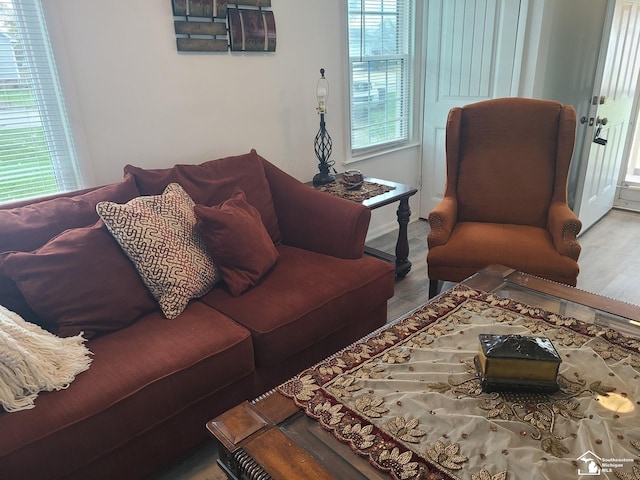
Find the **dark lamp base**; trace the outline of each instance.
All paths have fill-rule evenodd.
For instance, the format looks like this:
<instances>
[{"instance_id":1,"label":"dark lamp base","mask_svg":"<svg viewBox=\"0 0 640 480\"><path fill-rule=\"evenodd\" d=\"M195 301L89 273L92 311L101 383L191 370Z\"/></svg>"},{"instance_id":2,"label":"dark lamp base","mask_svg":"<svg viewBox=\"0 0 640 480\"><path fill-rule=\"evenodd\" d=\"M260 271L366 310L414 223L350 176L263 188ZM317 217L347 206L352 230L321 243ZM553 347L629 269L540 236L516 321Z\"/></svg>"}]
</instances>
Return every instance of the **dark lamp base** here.
<instances>
[{"instance_id":1,"label":"dark lamp base","mask_svg":"<svg viewBox=\"0 0 640 480\"><path fill-rule=\"evenodd\" d=\"M328 173L320 172L313 177L313 185L316 186L322 185L334 182L336 177L332 174Z\"/></svg>"}]
</instances>

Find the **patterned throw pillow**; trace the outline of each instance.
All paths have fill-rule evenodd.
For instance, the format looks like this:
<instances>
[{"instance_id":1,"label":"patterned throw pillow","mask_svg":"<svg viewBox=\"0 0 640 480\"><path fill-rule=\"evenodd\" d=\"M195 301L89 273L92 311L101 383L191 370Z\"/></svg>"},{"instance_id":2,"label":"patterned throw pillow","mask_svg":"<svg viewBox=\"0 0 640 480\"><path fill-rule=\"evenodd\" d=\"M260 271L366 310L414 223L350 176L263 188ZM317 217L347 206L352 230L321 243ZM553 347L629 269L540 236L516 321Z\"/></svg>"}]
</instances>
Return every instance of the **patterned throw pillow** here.
<instances>
[{"instance_id":1,"label":"patterned throw pillow","mask_svg":"<svg viewBox=\"0 0 640 480\"><path fill-rule=\"evenodd\" d=\"M125 204L109 202L101 202L95 208L111 233L135 265L141 277L157 300L164 315L170 319L175 318L184 310L191 299L200 297L209 291L220 278L219 272L208 252L198 229L194 210L194 202L178 183L172 183L167 186L162 195L136 197Z\"/></svg>"}]
</instances>

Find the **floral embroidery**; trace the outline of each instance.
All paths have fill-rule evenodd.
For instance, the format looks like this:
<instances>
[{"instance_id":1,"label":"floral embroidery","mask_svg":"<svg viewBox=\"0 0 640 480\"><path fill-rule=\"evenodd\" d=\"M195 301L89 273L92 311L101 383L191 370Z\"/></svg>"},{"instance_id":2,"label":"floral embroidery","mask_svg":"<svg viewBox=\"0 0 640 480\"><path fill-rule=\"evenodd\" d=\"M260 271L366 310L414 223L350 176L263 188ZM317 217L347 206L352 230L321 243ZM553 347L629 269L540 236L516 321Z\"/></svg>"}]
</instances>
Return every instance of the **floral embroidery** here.
<instances>
[{"instance_id":1,"label":"floral embroidery","mask_svg":"<svg viewBox=\"0 0 640 480\"><path fill-rule=\"evenodd\" d=\"M461 285L460 286L458 286L462 288L457 288L452 290L451 293L452 296L460 298L469 298L473 297L477 295L477 291L474 290L468 287Z\"/></svg>"},{"instance_id":2,"label":"floral embroidery","mask_svg":"<svg viewBox=\"0 0 640 480\"><path fill-rule=\"evenodd\" d=\"M359 362L365 359L369 359L374 351L372 347L364 343L359 343L354 346L348 350L347 355L353 359L354 361Z\"/></svg>"},{"instance_id":3,"label":"floral embroidery","mask_svg":"<svg viewBox=\"0 0 640 480\"><path fill-rule=\"evenodd\" d=\"M426 435L425 431L415 428L419 425L419 421L416 419L407 420L401 416L397 416L386 423L390 433L401 440L411 443L419 443L421 438Z\"/></svg>"},{"instance_id":4,"label":"floral embroidery","mask_svg":"<svg viewBox=\"0 0 640 480\"><path fill-rule=\"evenodd\" d=\"M467 312L481 313L491 308L485 304L481 302L470 300L465 306L465 310L469 311Z\"/></svg>"},{"instance_id":5,"label":"floral embroidery","mask_svg":"<svg viewBox=\"0 0 640 480\"><path fill-rule=\"evenodd\" d=\"M335 374L342 374L344 370L348 367L341 358L335 357L319 366L318 370L321 375L327 375L331 376Z\"/></svg>"},{"instance_id":6,"label":"floral embroidery","mask_svg":"<svg viewBox=\"0 0 640 480\"><path fill-rule=\"evenodd\" d=\"M492 294L488 294L486 298L488 304L489 304L493 306L505 307L509 305L511 301L511 300Z\"/></svg>"},{"instance_id":7,"label":"floral embroidery","mask_svg":"<svg viewBox=\"0 0 640 480\"><path fill-rule=\"evenodd\" d=\"M371 361L362 365L358 370L354 372L354 376L358 378L365 379L373 379L382 378L382 374L385 372L385 368L377 363Z\"/></svg>"},{"instance_id":8,"label":"floral embroidery","mask_svg":"<svg viewBox=\"0 0 640 480\"><path fill-rule=\"evenodd\" d=\"M602 326L593 324L591 324L587 326L586 330L589 335L594 336L602 336L605 334L605 330Z\"/></svg>"},{"instance_id":9,"label":"floral embroidery","mask_svg":"<svg viewBox=\"0 0 640 480\"><path fill-rule=\"evenodd\" d=\"M504 310L494 308L486 312L487 317L494 318L496 322L501 323L511 323L518 317L514 313ZM508 299L507 302L508 304Z\"/></svg>"},{"instance_id":10,"label":"floral embroidery","mask_svg":"<svg viewBox=\"0 0 640 480\"><path fill-rule=\"evenodd\" d=\"M353 393L358 391L362 388L359 386L354 384L356 377L350 376L344 376L336 379L327 389L329 391L338 398L351 398L353 395Z\"/></svg>"},{"instance_id":11,"label":"floral embroidery","mask_svg":"<svg viewBox=\"0 0 640 480\"><path fill-rule=\"evenodd\" d=\"M504 420L508 420L515 416L515 412L513 410L511 406L508 402L504 402L501 398L492 398L490 399L486 399L480 408L484 410L488 410L487 417L491 419L499 417Z\"/></svg>"},{"instance_id":12,"label":"floral embroidery","mask_svg":"<svg viewBox=\"0 0 640 480\"><path fill-rule=\"evenodd\" d=\"M553 412L561 415L565 418L573 418L580 419L584 418L584 414L583 414L577 410L578 406L580 405L579 402L568 400L560 400L553 403L552 408Z\"/></svg>"},{"instance_id":13,"label":"floral embroidery","mask_svg":"<svg viewBox=\"0 0 640 480\"><path fill-rule=\"evenodd\" d=\"M316 405L312 410L314 416L319 419L322 424L332 426L338 424L344 415L344 413L339 413L343 406L340 404L332 405L328 401L321 404Z\"/></svg>"},{"instance_id":14,"label":"floral embroidery","mask_svg":"<svg viewBox=\"0 0 640 480\"><path fill-rule=\"evenodd\" d=\"M538 333L545 333L554 328L545 322L540 320L527 319L522 322L525 327L533 334Z\"/></svg>"},{"instance_id":15,"label":"floral embroidery","mask_svg":"<svg viewBox=\"0 0 640 480\"><path fill-rule=\"evenodd\" d=\"M452 443L445 445L442 441L438 440L434 445L430 446L427 450L427 454L434 462L443 467L452 470L459 470L463 468L461 464L468 461L468 457L459 454L460 446L456 443Z\"/></svg>"},{"instance_id":16,"label":"floral embroidery","mask_svg":"<svg viewBox=\"0 0 640 480\"><path fill-rule=\"evenodd\" d=\"M393 471L395 475L401 479L408 479L416 476L417 474L418 463L410 461L412 457L412 451L406 451L401 454L398 448L394 447L391 451L387 450L382 450L376 461L383 469Z\"/></svg>"},{"instance_id":17,"label":"floral embroidery","mask_svg":"<svg viewBox=\"0 0 640 480\"><path fill-rule=\"evenodd\" d=\"M634 473L629 473L616 471L614 472L616 476L617 477L622 480L640 480L640 467L634 465L633 467L632 465L632 472Z\"/></svg>"},{"instance_id":18,"label":"floral embroidery","mask_svg":"<svg viewBox=\"0 0 640 480\"><path fill-rule=\"evenodd\" d=\"M315 396L315 391L321 387L316 384L312 376L307 374L293 379L282 387L284 392L292 396L301 401L307 401L311 399Z\"/></svg>"},{"instance_id":19,"label":"floral embroidery","mask_svg":"<svg viewBox=\"0 0 640 480\"><path fill-rule=\"evenodd\" d=\"M386 331L375 337L370 340L372 343L377 344L383 346L388 345L392 345L399 339L392 331Z\"/></svg>"},{"instance_id":20,"label":"floral embroidery","mask_svg":"<svg viewBox=\"0 0 640 480\"><path fill-rule=\"evenodd\" d=\"M548 317L550 322L558 326L569 327L575 327L578 323L575 319L568 317L564 317L556 314L552 314Z\"/></svg>"},{"instance_id":21,"label":"floral embroidery","mask_svg":"<svg viewBox=\"0 0 640 480\"><path fill-rule=\"evenodd\" d=\"M404 320L396 325L395 328L399 333L408 334L417 330L418 330L419 326L418 322L414 319L411 318Z\"/></svg>"},{"instance_id":22,"label":"floral embroidery","mask_svg":"<svg viewBox=\"0 0 640 480\"><path fill-rule=\"evenodd\" d=\"M371 418L379 418L385 413L389 410L383 405L384 399L380 397L376 397L370 394L366 394L360 398L355 401L355 406L358 411L364 415Z\"/></svg>"},{"instance_id":23,"label":"floral embroidery","mask_svg":"<svg viewBox=\"0 0 640 480\"><path fill-rule=\"evenodd\" d=\"M537 394L522 395L505 392L484 399L480 407L487 412L486 417L490 419L499 418L503 420L517 420L528 425L534 429L530 436L536 440L542 440L541 447L549 453L559 456L566 448L555 437L554 431L558 416L568 419L582 419L586 417L578 409L581 404L573 399L579 395L590 394L600 394L605 395L615 389L609 386L603 386L600 381L593 382L588 388L584 388L585 382L581 380L570 382L564 377L558 377L561 393L568 398L555 398L551 395ZM543 432L551 436L543 439ZM553 442L549 445L549 438L553 438ZM559 381L563 378L563 382Z\"/></svg>"},{"instance_id":24,"label":"floral embroidery","mask_svg":"<svg viewBox=\"0 0 640 480\"><path fill-rule=\"evenodd\" d=\"M581 357L571 359L572 351L586 344L597 357L607 361L624 362L640 371L640 341L620 335L616 331L525 305L514 300L463 288L456 288L372 337L347 349L338 356L321 363L278 388L281 393L291 397L325 428L381 470L388 471L394 480L424 478L447 480L458 477L452 473L466 468L470 470L459 477L475 480L506 480L508 470L494 471L496 463L487 455L507 457L509 450L490 449L469 458L460 452L465 443L448 436L460 429L447 429L449 409L424 406L423 410L415 410L412 398L401 392L404 382L414 382L412 394L440 395L449 397L449 402L456 402L487 427L459 434L461 441L476 435L473 441L502 441L519 434L521 446L528 442L544 456L576 458L576 439L583 426L589 431L585 408L615 390L604 378L586 380L579 375ZM562 352L571 367L558 375L559 391L553 394L484 393L469 351L478 326L485 326L500 324L498 330L529 331L533 334L543 334L567 349ZM588 420L624 422L617 413L591 408ZM638 466L632 471L614 472L622 480L638 480ZM613 375L616 385L633 380ZM445 356L439 355L434 348L437 341ZM640 450L639 440L626 439L634 445ZM463 351L464 355L456 354L456 342ZM510 422L509 428L499 428L503 422ZM483 420L472 409L484 413ZM596 445L603 440L591 438ZM441 358L447 366L440 367ZM424 375L434 371L436 376Z\"/></svg>"},{"instance_id":25,"label":"floral embroidery","mask_svg":"<svg viewBox=\"0 0 640 480\"><path fill-rule=\"evenodd\" d=\"M602 359L607 360L612 359L618 361L628 356L628 353L621 349L615 347L600 339L596 339L592 344L593 349Z\"/></svg>"},{"instance_id":26,"label":"floral embroidery","mask_svg":"<svg viewBox=\"0 0 640 480\"><path fill-rule=\"evenodd\" d=\"M425 320L430 321L436 318L440 315L439 311L433 308L428 304L424 307L423 307L414 314L416 318Z\"/></svg>"},{"instance_id":27,"label":"floral embroidery","mask_svg":"<svg viewBox=\"0 0 640 480\"><path fill-rule=\"evenodd\" d=\"M503 471L493 475L483 468L480 472L471 475L471 480L507 480L507 471Z\"/></svg>"},{"instance_id":28,"label":"floral embroidery","mask_svg":"<svg viewBox=\"0 0 640 480\"><path fill-rule=\"evenodd\" d=\"M355 424L347 424L338 432L338 436L341 440L346 441L353 447L360 450L364 450L372 446L376 437L372 433L374 427L370 424L363 427L359 422Z\"/></svg>"},{"instance_id":29,"label":"floral embroidery","mask_svg":"<svg viewBox=\"0 0 640 480\"><path fill-rule=\"evenodd\" d=\"M434 342L434 337L425 332L422 332L409 339L406 345L410 348L414 348L425 349Z\"/></svg>"},{"instance_id":30,"label":"floral embroidery","mask_svg":"<svg viewBox=\"0 0 640 480\"><path fill-rule=\"evenodd\" d=\"M539 430L546 431L551 429L552 416L543 410L548 407L540 405L536 405L537 409L532 411L528 413L523 417L523 421L529 423L534 427Z\"/></svg>"},{"instance_id":31,"label":"floral embroidery","mask_svg":"<svg viewBox=\"0 0 640 480\"><path fill-rule=\"evenodd\" d=\"M458 311L451 314L447 317L447 322L456 325L462 325L471 323L471 319L473 316L471 312L464 310L462 311Z\"/></svg>"},{"instance_id":32,"label":"floral embroidery","mask_svg":"<svg viewBox=\"0 0 640 480\"><path fill-rule=\"evenodd\" d=\"M615 388L610 386L604 385L602 385L601 381L597 381L592 383L589 385L589 391L594 394L598 394L603 396L607 396L608 394L609 393L615 391Z\"/></svg>"},{"instance_id":33,"label":"floral embroidery","mask_svg":"<svg viewBox=\"0 0 640 480\"><path fill-rule=\"evenodd\" d=\"M553 336L553 339L559 341L562 345L566 347L571 346L575 346L579 347L585 344L588 340L588 338L576 332L569 330L562 329L564 330L557 331Z\"/></svg>"},{"instance_id":34,"label":"floral embroidery","mask_svg":"<svg viewBox=\"0 0 640 480\"><path fill-rule=\"evenodd\" d=\"M517 303L515 306L516 310L520 313L524 315L529 315L534 317L538 317L541 316L541 312L542 312L540 308L530 306L525 304Z\"/></svg>"},{"instance_id":35,"label":"floral embroidery","mask_svg":"<svg viewBox=\"0 0 640 480\"><path fill-rule=\"evenodd\" d=\"M400 348L388 349L382 356L381 360L386 363L393 364L406 363L410 358L410 353L407 351Z\"/></svg>"},{"instance_id":36,"label":"floral embroidery","mask_svg":"<svg viewBox=\"0 0 640 480\"><path fill-rule=\"evenodd\" d=\"M448 334L453 331L453 326L446 324L442 323L433 325L426 329L426 332L436 337L440 337Z\"/></svg>"}]
</instances>

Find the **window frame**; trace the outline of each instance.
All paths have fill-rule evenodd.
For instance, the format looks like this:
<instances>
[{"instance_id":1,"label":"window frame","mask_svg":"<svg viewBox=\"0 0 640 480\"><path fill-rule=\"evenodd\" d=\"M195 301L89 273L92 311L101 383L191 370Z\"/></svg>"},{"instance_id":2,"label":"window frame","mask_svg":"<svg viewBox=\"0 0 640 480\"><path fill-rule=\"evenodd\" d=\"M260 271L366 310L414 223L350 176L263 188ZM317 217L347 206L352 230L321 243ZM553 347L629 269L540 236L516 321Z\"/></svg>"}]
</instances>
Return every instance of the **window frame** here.
<instances>
[{"instance_id":1,"label":"window frame","mask_svg":"<svg viewBox=\"0 0 640 480\"><path fill-rule=\"evenodd\" d=\"M17 81L18 88L31 98L30 115L38 121L18 118L13 126L16 131L13 138L26 149L33 149L33 154L21 153L18 148L4 151L4 158L0 156L0 162L15 163L0 170L14 175L23 183L16 187L8 182L0 185L0 204L22 201L82 189L81 173L54 54L53 47L42 0L0 0L0 19L7 22L1 30L10 35L21 57L21 72ZM33 156L46 157L48 164L43 168L35 168L27 161ZM0 89L10 98L12 93L6 86L0 85ZM29 137L43 137L39 143ZM37 173L30 174L29 169L34 169ZM15 22L12 33L10 22ZM41 186L28 188L32 184Z\"/></svg>"},{"instance_id":2,"label":"window frame","mask_svg":"<svg viewBox=\"0 0 640 480\"><path fill-rule=\"evenodd\" d=\"M400 28L406 30L405 35L396 43L402 43L406 50L399 53L380 55L364 55L362 50L366 50L366 47L360 48L360 54L356 56L351 56L352 47L351 42L352 38L350 28L351 17L356 11L350 9L350 2L346 2L346 36L347 40L346 51L348 97L349 101L348 122L349 149L353 161L412 146L417 135L415 129L416 122L415 117L421 111L417 102L421 97L418 92L420 81L418 74L417 55L421 50L417 40L420 36L420 30L418 20L421 9L415 0L397 0L405 5L404 9L405 24ZM407 84L403 89L402 108L406 110L402 138L396 138L379 142L368 142L362 146L354 146L354 108L359 106L353 98L354 82L362 80L354 78L354 63L381 61L386 62L397 59L406 63L402 70L403 79ZM362 15L365 0L361 0L356 15ZM369 9L370 15L380 15L381 11L375 12ZM361 35L357 44L362 47L363 39ZM384 85L385 89L385 100L387 87L391 84L387 81ZM372 85L369 68L367 80ZM371 102L369 100L367 112L371 112ZM366 23L366 18L359 22L361 26ZM367 128L372 128L372 124L369 120Z\"/></svg>"}]
</instances>

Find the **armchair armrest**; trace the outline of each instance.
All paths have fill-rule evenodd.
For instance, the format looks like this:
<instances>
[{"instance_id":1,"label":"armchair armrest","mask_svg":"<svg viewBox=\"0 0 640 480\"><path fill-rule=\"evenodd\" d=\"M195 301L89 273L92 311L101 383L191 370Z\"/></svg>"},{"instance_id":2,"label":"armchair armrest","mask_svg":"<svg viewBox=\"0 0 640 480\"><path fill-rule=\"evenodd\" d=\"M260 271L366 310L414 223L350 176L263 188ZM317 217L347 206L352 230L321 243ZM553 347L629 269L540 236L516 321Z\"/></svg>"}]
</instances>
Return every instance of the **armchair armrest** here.
<instances>
[{"instance_id":1,"label":"armchair armrest","mask_svg":"<svg viewBox=\"0 0 640 480\"><path fill-rule=\"evenodd\" d=\"M427 237L429 249L430 248L445 244L448 240L451 233L457 221L457 200L452 197L446 197L428 214L428 220L431 230Z\"/></svg>"},{"instance_id":2,"label":"armchair armrest","mask_svg":"<svg viewBox=\"0 0 640 480\"><path fill-rule=\"evenodd\" d=\"M264 164L265 174L269 183L282 237L283 244L341 258L354 259L362 257L371 215L370 210L362 204L336 197L316 190L292 177L265 160Z\"/></svg>"},{"instance_id":3,"label":"armchair armrest","mask_svg":"<svg viewBox=\"0 0 640 480\"><path fill-rule=\"evenodd\" d=\"M572 258L577 261L581 248L576 238L582 227L582 223L579 219L566 203L560 202L555 202L550 205L548 217L547 227L552 237L555 246L560 254Z\"/></svg>"}]
</instances>

